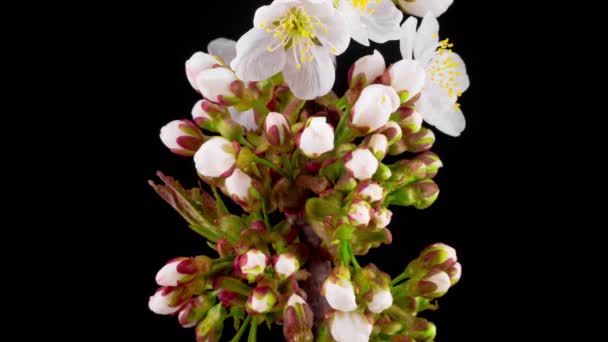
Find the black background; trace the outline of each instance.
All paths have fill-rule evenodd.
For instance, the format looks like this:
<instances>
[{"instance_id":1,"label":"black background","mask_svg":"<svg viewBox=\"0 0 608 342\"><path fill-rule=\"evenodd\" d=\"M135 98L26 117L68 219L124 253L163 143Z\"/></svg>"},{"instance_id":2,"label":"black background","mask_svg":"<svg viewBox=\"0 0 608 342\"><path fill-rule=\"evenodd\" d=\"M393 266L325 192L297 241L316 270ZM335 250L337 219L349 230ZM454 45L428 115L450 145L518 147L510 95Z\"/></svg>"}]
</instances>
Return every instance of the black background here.
<instances>
[{"instance_id":1,"label":"black background","mask_svg":"<svg viewBox=\"0 0 608 342\"><path fill-rule=\"evenodd\" d=\"M55 263L47 262L40 272L62 295L50 299L68 312L64 315L45 315L48 320L59 319L52 327L64 326L84 340L93 335L106 335L110 341L194 341L194 330L181 328L174 317L156 315L148 310L147 301L157 288L153 277L166 261L176 256L211 254L203 239L189 230L185 223L146 183L159 170L177 178L188 187L197 182L192 159L172 155L158 139L160 127L174 119L189 118L192 105L199 97L187 82L183 64L194 52L206 49L207 42L218 37L237 39L251 28L255 9L268 1L251 1L201 1L194 5L159 5L132 10L112 9L112 14L90 23L96 30L69 43L78 50L61 62L74 65L81 78L71 83L75 91L66 92L70 101L82 101L69 134L53 134L65 156L42 152L55 163L41 174L37 168L31 168L33 185L47 184L41 207L51 213L43 218L58 218L56 228L50 229L33 213L31 199L23 201L29 223L35 224L39 234L29 244L51 249L60 257ZM481 1L457 0L440 19L440 37L449 37L466 63L471 85L460 101L468 127L458 139L438 133L434 149L445 164L435 179L442 192L432 208L423 211L395 206L392 224L393 243L371 251L367 256L358 258L361 263L373 262L394 276L428 244L440 241L456 247L463 270L462 280L440 300L440 310L421 314L438 325L437 342L497 340L507 339L510 333L521 338L517 329L504 330L496 327L514 322L508 315L518 307L508 300L513 280L504 272L511 255L504 252L512 232L515 209L510 200L514 179L512 156L506 150L514 141L515 115L507 101L506 64L501 17L507 6ZM352 41L349 50L339 57L335 89L340 96L345 89L347 70L356 59L378 48L389 64L400 60L398 41L366 48ZM283 341L280 327L269 333L262 327L259 341ZM50 39L47 54L52 56L60 48ZM234 333L229 319L223 336L229 340ZM68 245L65 249L47 239L47 235ZM75 269L69 262L75 258L84 265ZM65 30L74 33L80 25L67 25ZM103 77L100 90L90 87ZM87 22L89 16L75 16L79 22ZM91 52L83 50L86 43L92 44ZM74 144L90 149L82 153ZM55 121L55 116L43 115L44 119ZM32 253L37 265L40 253Z\"/></svg>"},{"instance_id":2,"label":"black background","mask_svg":"<svg viewBox=\"0 0 608 342\"><path fill-rule=\"evenodd\" d=\"M467 119L467 127L461 137L455 139L439 133L433 151L439 155L444 165L436 179L442 192L432 208L422 211L411 208L393 208L394 216L390 226L394 239L392 245L380 247L359 260L363 263L372 261L394 276L428 244L440 241L456 247L463 269L463 278L440 302L440 310L422 314L438 325L438 342L478 340L484 309L491 301L487 297L488 257L482 247L501 238L489 238L488 230L502 229L495 225L502 218L493 216L488 210L498 209L500 201L487 206L494 198L490 192L493 184L502 182L497 167L504 141L501 134L509 129L510 122L504 118L499 105L503 100L500 81L504 62L492 47L496 34L484 14L484 9L473 1L457 1L440 19L440 36L450 38L455 44L455 49L465 60L472 85L461 99L461 105ZM147 186L146 180L154 178L154 171L160 170L181 180L191 187L196 181L192 159L172 155L157 138L160 127L170 120L190 117L190 109L198 97L188 84L184 71L184 62L194 51L205 50L207 42L218 37L237 38L251 28L255 8L267 2L263 1L241 2L214 2L186 8L164 7L155 27L151 27L147 34L153 35L148 58L152 58L153 83L147 85L154 105L152 112L132 114L140 116L141 139L138 143L138 182L131 185L138 189L138 223L129 229L137 236L139 267L133 270L133 294L130 299L137 309L132 318L140 323L139 337L143 341L193 341L193 330L180 328L174 317L156 315L147 310L147 298L157 289L153 278L156 272L169 258L210 253L202 238L190 231L180 217ZM362 55L372 53L374 47L379 49L389 64L400 59L398 41L366 48L353 41L345 54L339 57L335 89L340 93L345 89L346 73L351 64ZM281 329L261 340L281 340ZM230 338L234 332L228 322L223 336Z\"/></svg>"}]
</instances>

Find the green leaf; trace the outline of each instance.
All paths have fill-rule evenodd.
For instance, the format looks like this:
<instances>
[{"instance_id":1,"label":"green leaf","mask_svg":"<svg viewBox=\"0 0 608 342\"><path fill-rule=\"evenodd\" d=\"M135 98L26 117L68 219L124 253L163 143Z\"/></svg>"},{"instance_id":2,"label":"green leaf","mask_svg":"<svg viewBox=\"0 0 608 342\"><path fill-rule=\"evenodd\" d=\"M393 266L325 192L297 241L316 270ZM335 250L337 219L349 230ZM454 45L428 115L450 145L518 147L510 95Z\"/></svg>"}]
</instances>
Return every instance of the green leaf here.
<instances>
[{"instance_id":1,"label":"green leaf","mask_svg":"<svg viewBox=\"0 0 608 342\"><path fill-rule=\"evenodd\" d=\"M225 214L230 213L229 212L223 200L220 195L215 186L211 186L215 201L217 204L217 216L221 216Z\"/></svg>"}]
</instances>

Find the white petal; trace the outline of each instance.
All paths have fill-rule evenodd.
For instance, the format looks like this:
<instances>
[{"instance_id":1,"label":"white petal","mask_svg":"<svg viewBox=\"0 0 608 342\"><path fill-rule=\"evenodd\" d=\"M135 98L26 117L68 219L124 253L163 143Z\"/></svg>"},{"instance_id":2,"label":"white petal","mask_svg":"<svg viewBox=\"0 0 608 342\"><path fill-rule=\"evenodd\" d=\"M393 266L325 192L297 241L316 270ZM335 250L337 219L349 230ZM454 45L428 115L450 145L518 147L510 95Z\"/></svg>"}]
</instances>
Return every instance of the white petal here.
<instances>
[{"instance_id":1,"label":"white petal","mask_svg":"<svg viewBox=\"0 0 608 342\"><path fill-rule=\"evenodd\" d=\"M372 131L376 130L387 123L391 114L397 110L400 104L399 97L394 89L388 86L377 84L372 84L364 89L354 106L354 112L352 122L356 127L367 127Z\"/></svg>"},{"instance_id":2,"label":"white petal","mask_svg":"<svg viewBox=\"0 0 608 342\"><path fill-rule=\"evenodd\" d=\"M241 267L241 271L245 274L254 275L258 275L262 273L266 267L266 255L260 251L256 249L250 249L246 254L247 259L245 264Z\"/></svg>"},{"instance_id":3,"label":"white petal","mask_svg":"<svg viewBox=\"0 0 608 342\"><path fill-rule=\"evenodd\" d=\"M400 51L403 59L413 59L413 53L415 38L416 37L417 19L411 15L404 23L401 28L400 45Z\"/></svg>"},{"instance_id":4,"label":"white petal","mask_svg":"<svg viewBox=\"0 0 608 342\"><path fill-rule=\"evenodd\" d=\"M353 78L360 73L364 73L368 82L372 82L379 77L384 73L386 68L386 64L383 55L375 49L373 54L362 57L355 62L353 71L352 76Z\"/></svg>"},{"instance_id":5,"label":"white petal","mask_svg":"<svg viewBox=\"0 0 608 342\"><path fill-rule=\"evenodd\" d=\"M202 104L204 100L200 100L196 102L191 111L192 116L193 120L200 118L211 120L212 118L209 113L208 113L203 109Z\"/></svg>"},{"instance_id":6,"label":"white petal","mask_svg":"<svg viewBox=\"0 0 608 342\"><path fill-rule=\"evenodd\" d=\"M357 312L338 312L333 313L330 325L330 333L336 342L368 342L373 328L372 324L361 314Z\"/></svg>"},{"instance_id":7,"label":"white petal","mask_svg":"<svg viewBox=\"0 0 608 342\"><path fill-rule=\"evenodd\" d=\"M269 5L260 7L256 11L254 17L254 28L264 29L269 27L275 20L279 19L285 15L291 5L297 1L290 0L292 1L275 1Z\"/></svg>"},{"instance_id":8,"label":"white petal","mask_svg":"<svg viewBox=\"0 0 608 342\"><path fill-rule=\"evenodd\" d=\"M153 312L157 314L163 315L167 315L172 314L180 310L181 306L173 307L169 307L169 301L171 298L172 294L170 293L165 296L163 294L163 288L160 288L154 295L149 298L149 309Z\"/></svg>"},{"instance_id":9,"label":"white petal","mask_svg":"<svg viewBox=\"0 0 608 342\"><path fill-rule=\"evenodd\" d=\"M232 107L228 107L228 110L233 120L248 130L254 131L258 129L258 125L255 119L255 113L253 109L250 109L244 112L239 112L236 108Z\"/></svg>"},{"instance_id":10,"label":"white petal","mask_svg":"<svg viewBox=\"0 0 608 342\"><path fill-rule=\"evenodd\" d=\"M222 137L213 137L203 144L196 153L194 157L195 166L198 172L205 176L212 177L217 177L221 175L232 168L236 161L231 142Z\"/></svg>"},{"instance_id":11,"label":"white petal","mask_svg":"<svg viewBox=\"0 0 608 342\"><path fill-rule=\"evenodd\" d=\"M177 139L182 136L185 136L186 134L180 130L180 125L182 124L182 120L173 120L161 128L160 133L160 138L163 143L167 148L172 149L177 149L179 150L184 149L177 143Z\"/></svg>"},{"instance_id":12,"label":"white petal","mask_svg":"<svg viewBox=\"0 0 608 342\"><path fill-rule=\"evenodd\" d=\"M379 163L378 161L369 149L365 148L360 148L352 151L351 155L351 159L345 163L345 167L352 172L354 177L360 180L364 180L369 179L374 175L377 170Z\"/></svg>"},{"instance_id":13,"label":"white petal","mask_svg":"<svg viewBox=\"0 0 608 342\"><path fill-rule=\"evenodd\" d=\"M414 58L423 65L427 65L427 64L437 49L439 41L439 24L436 18L430 14L427 14L422 20L415 37L414 44Z\"/></svg>"},{"instance_id":14,"label":"white petal","mask_svg":"<svg viewBox=\"0 0 608 342\"><path fill-rule=\"evenodd\" d=\"M277 44L277 38L274 38L272 34L257 28L253 28L240 38L236 45L236 49L237 53L235 59L230 63L231 67L239 78L244 81L260 81L265 80L274 75L282 70L285 64L285 51L282 47L274 49L272 52L268 51L268 47L273 46Z\"/></svg>"},{"instance_id":15,"label":"white petal","mask_svg":"<svg viewBox=\"0 0 608 342\"><path fill-rule=\"evenodd\" d=\"M168 263L159 270L156 275L155 279L158 285L163 286L177 286L180 279L185 275L177 271L177 266L181 263L182 259Z\"/></svg>"},{"instance_id":16,"label":"white petal","mask_svg":"<svg viewBox=\"0 0 608 342\"><path fill-rule=\"evenodd\" d=\"M239 169L237 168L225 181L226 188L229 195L234 195L241 200L245 201L248 197L252 182L251 177Z\"/></svg>"},{"instance_id":17,"label":"white petal","mask_svg":"<svg viewBox=\"0 0 608 342\"><path fill-rule=\"evenodd\" d=\"M422 280L434 283L437 287L435 291L432 293L444 293L449 290L449 289L451 285L451 281L448 274L442 271Z\"/></svg>"},{"instance_id":18,"label":"white petal","mask_svg":"<svg viewBox=\"0 0 608 342\"><path fill-rule=\"evenodd\" d=\"M292 255L287 255L283 254L278 257L276 263L275 261L274 267L275 271L282 277L288 277L292 274L298 270L298 266L296 258Z\"/></svg>"},{"instance_id":19,"label":"white petal","mask_svg":"<svg viewBox=\"0 0 608 342\"><path fill-rule=\"evenodd\" d=\"M236 56L236 42L233 40L225 38L217 38L209 43L207 47L208 53L219 57L227 64L225 65L229 65Z\"/></svg>"},{"instance_id":20,"label":"white petal","mask_svg":"<svg viewBox=\"0 0 608 342\"><path fill-rule=\"evenodd\" d=\"M459 108L452 108L454 109L439 113L434 113L430 115L422 114L426 122L434 126L439 130L444 133L451 136L455 137L459 136L466 126L466 121L464 116L462 112Z\"/></svg>"},{"instance_id":21,"label":"white petal","mask_svg":"<svg viewBox=\"0 0 608 342\"><path fill-rule=\"evenodd\" d=\"M332 6L328 6L332 9L322 13L318 18L326 27L327 31L317 30L317 35L319 39L330 52L335 55L340 55L347 49L350 42L350 36L348 32L348 28L345 17L335 11ZM322 6L327 7L326 1Z\"/></svg>"},{"instance_id":22,"label":"white petal","mask_svg":"<svg viewBox=\"0 0 608 342\"><path fill-rule=\"evenodd\" d=\"M320 48L311 48L310 52L313 58L312 61L307 61L301 64L294 55L294 50L290 48L287 52L287 58L283 72L284 78L289 87L296 97L303 100L311 100L328 93L331 89L335 80L335 68L327 50ZM301 65L301 69L297 69L297 65Z\"/></svg>"},{"instance_id":23,"label":"white petal","mask_svg":"<svg viewBox=\"0 0 608 342\"><path fill-rule=\"evenodd\" d=\"M288 300L287 305L288 306L293 306L296 304L302 304L306 305L307 304L305 300L300 296L296 294L292 294Z\"/></svg>"},{"instance_id":24,"label":"white petal","mask_svg":"<svg viewBox=\"0 0 608 342\"><path fill-rule=\"evenodd\" d=\"M399 0L401 7L408 13L419 17L423 17L428 11L431 11L435 17L438 17L444 13L449 7L453 2L453 0L418 0L411 2L403 0Z\"/></svg>"},{"instance_id":25,"label":"white petal","mask_svg":"<svg viewBox=\"0 0 608 342\"><path fill-rule=\"evenodd\" d=\"M369 40L379 43L384 43L391 40L398 40L400 36L400 24L403 18L403 14L395 5L391 0L381 0L379 4L377 1L369 1L366 12L361 12L361 22L367 32L367 36Z\"/></svg>"}]
</instances>

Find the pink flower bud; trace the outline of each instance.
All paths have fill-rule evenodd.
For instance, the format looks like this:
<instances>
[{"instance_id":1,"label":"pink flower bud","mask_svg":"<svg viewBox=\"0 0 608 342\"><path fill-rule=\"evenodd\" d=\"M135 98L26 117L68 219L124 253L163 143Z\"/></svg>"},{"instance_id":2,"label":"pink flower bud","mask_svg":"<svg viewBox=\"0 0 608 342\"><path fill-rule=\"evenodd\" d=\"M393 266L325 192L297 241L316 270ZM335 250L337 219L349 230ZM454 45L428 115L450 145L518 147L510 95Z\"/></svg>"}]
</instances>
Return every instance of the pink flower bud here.
<instances>
[{"instance_id":1,"label":"pink flower bud","mask_svg":"<svg viewBox=\"0 0 608 342\"><path fill-rule=\"evenodd\" d=\"M325 117L313 117L308 119L306 126L297 140L297 145L307 157L316 158L324 153L330 151L334 148L334 130L332 126L327 123Z\"/></svg>"},{"instance_id":2,"label":"pink flower bud","mask_svg":"<svg viewBox=\"0 0 608 342\"><path fill-rule=\"evenodd\" d=\"M231 70L223 67L218 68L208 69L201 72L196 79L196 85L203 96L210 101L221 103L223 97L234 97L235 95L232 89L232 83L238 80Z\"/></svg>"},{"instance_id":3,"label":"pink flower bud","mask_svg":"<svg viewBox=\"0 0 608 342\"><path fill-rule=\"evenodd\" d=\"M303 298L296 294L292 294L288 301L283 313L283 330L284 336L287 342L295 342L312 341L313 339L312 329L313 323L313 314L310 307Z\"/></svg>"},{"instance_id":4,"label":"pink flower bud","mask_svg":"<svg viewBox=\"0 0 608 342\"><path fill-rule=\"evenodd\" d=\"M198 90L196 80L198 76L202 71L213 68L216 65L220 65L219 61L212 56L206 53L200 52L196 52L187 60L185 64L186 74L188 80L190 84L194 89Z\"/></svg>"},{"instance_id":5,"label":"pink flower bud","mask_svg":"<svg viewBox=\"0 0 608 342\"><path fill-rule=\"evenodd\" d=\"M364 200L370 203L379 201L383 199L385 194L385 189L378 184L374 182L370 182L361 189L359 196Z\"/></svg>"},{"instance_id":6,"label":"pink flower bud","mask_svg":"<svg viewBox=\"0 0 608 342\"><path fill-rule=\"evenodd\" d=\"M250 250L244 254L239 256L235 259L234 264L235 272L242 278L252 282L261 277L262 277L267 264L267 256L259 250L254 248Z\"/></svg>"},{"instance_id":7,"label":"pink flower bud","mask_svg":"<svg viewBox=\"0 0 608 342\"><path fill-rule=\"evenodd\" d=\"M357 307L356 299L353 286L350 279L337 277L334 275L330 275L323 283L321 292L331 307L336 310L343 311L351 311L356 309Z\"/></svg>"},{"instance_id":8,"label":"pink flower bud","mask_svg":"<svg viewBox=\"0 0 608 342\"><path fill-rule=\"evenodd\" d=\"M374 175L378 168L379 162L369 149L365 148L360 148L353 151L346 155L345 160L346 160L345 165L346 169L351 172L353 176L359 180L365 180L370 179Z\"/></svg>"},{"instance_id":9,"label":"pink flower bud","mask_svg":"<svg viewBox=\"0 0 608 342\"><path fill-rule=\"evenodd\" d=\"M451 285L451 281L449 276L446 272L437 270L432 272L426 277L419 281L418 286L418 293L423 296L433 298L437 298L443 296L449 289Z\"/></svg>"},{"instance_id":10,"label":"pink flower bud","mask_svg":"<svg viewBox=\"0 0 608 342\"><path fill-rule=\"evenodd\" d=\"M282 253L273 257L273 266L275 271L281 280L287 278L297 271L300 267L300 263L295 255L291 253Z\"/></svg>"},{"instance_id":11,"label":"pink flower bud","mask_svg":"<svg viewBox=\"0 0 608 342\"><path fill-rule=\"evenodd\" d=\"M379 228L383 228L387 227L390 223L392 218L392 213L389 209L385 208L381 208L381 209L375 211L373 217L373 221L376 227Z\"/></svg>"},{"instance_id":12,"label":"pink flower bud","mask_svg":"<svg viewBox=\"0 0 608 342\"><path fill-rule=\"evenodd\" d=\"M462 268L461 264L457 261L447 272L450 278L452 286L456 284L460 280L462 273Z\"/></svg>"},{"instance_id":13,"label":"pink flower bud","mask_svg":"<svg viewBox=\"0 0 608 342\"><path fill-rule=\"evenodd\" d=\"M179 257L171 260L159 270L156 276L156 281L159 286L172 286L174 287L188 282L192 280L198 272L198 270L192 258L183 257Z\"/></svg>"},{"instance_id":14,"label":"pink flower bud","mask_svg":"<svg viewBox=\"0 0 608 342\"><path fill-rule=\"evenodd\" d=\"M385 156L388 150L388 140L386 136L382 134L377 133L372 135L371 135L367 143L368 148L370 149L373 154L378 160L382 160Z\"/></svg>"},{"instance_id":15,"label":"pink flower bud","mask_svg":"<svg viewBox=\"0 0 608 342\"><path fill-rule=\"evenodd\" d=\"M173 153L184 156L192 156L203 143L204 139L203 134L195 124L188 120L174 120L161 128L160 133L160 138L164 145L172 151Z\"/></svg>"},{"instance_id":16,"label":"pink flower bud","mask_svg":"<svg viewBox=\"0 0 608 342\"><path fill-rule=\"evenodd\" d=\"M394 64L389 68L388 72L390 79L390 85L396 92L400 94L401 103L405 102L420 93L424 85L426 78L426 73L423 66L417 61L408 59L404 59ZM405 92L407 92L408 96L404 96Z\"/></svg>"},{"instance_id":17,"label":"pink flower bud","mask_svg":"<svg viewBox=\"0 0 608 342\"><path fill-rule=\"evenodd\" d=\"M157 314L163 315L167 315L175 313L180 310L185 302L181 296L181 292L180 288L172 287L167 287L165 286L158 289L154 295L149 298L149 309L153 312Z\"/></svg>"},{"instance_id":18,"label":"pink flower bud","mask_svg":"<svg viewBox=\"0 0 608 342\"><path fill-rule=\"evenodd\" d=\"M367 307L371 312L376 313L380 313L387 309L391 307L393 303L393 297L389 288L379 289L374 290L371 301L367 303Z\"/></svg>"},{"instance_id":19,"label":"pink flower bud","mask_svg":"<svg viewBox=\"0 0 608 342\"><path fill-rule=\"evenodd\" d=\"M225 138L216 136L211 138L200 147L194 156L194 160L197 171L203 176L212 177L217 177L226 176L231 173L236 162L236 152L232 143Z\"/></svg>"},{"instance_id":20,"label":"pink flower bud","mask_svg":"<svg viewBox=\"0 0 608 342\"><path fill-rule=\"evenodd\" d=\"M215 305L216 301L215 296L211 295L200 295L192 299L183 306L178 315L178 320L182 327L187 328L193 327L204 318L208 311Z\"/></svg>"},{"instance_id":21,"label":"pink flower bud","mask_svg":"<svg viewBox=\"0 0 608 342\"><path fill-rule=\"evenodd\" d=\"M272 310L277 302L277 297L270 288L262 286L257 286L253 291L252 295L250 295L247 301L246 305L246 309L249 314L254 315L263 314L268 312Z\"/></svg>"},{"instance_id":22,"label":"pink flower bud","mask_svg":"<svg viewBox=\"0 0 608 342\"><path fill-rule=\"evenodd\" d=\"M236 197L239 201L247 202L250 195L249 191L252 187L252 181L251 177L239 169L237 167L228 178L225 179L225 185L228 195Z\"/></svg>"},{"instance_id":23,"label":"pink flower bud","mask_svg":"<svg viewBox=\"0 0 608 342\"><path fill-rule=\"evenodd\" d=\"M385 61L382 55L376 50L373 51L375 52L371 55L364 56L358 59L353 65L349 73L349 83L352 87L354 81L356 81L358 77L365 76L366 84L372 83L385 72L386 66Z\"/></svg>"},{"instance_id":24,"label":"pink flower bud","mask_svg":"<svg viewBox=\"0 0 608 342\"><path fill-rule=\"evenodd\" d=\"M380 134L381 132L387 139L387 143L389 147L401 139L403 135L403 132L399 124L394 121L389 121L385 126L385 128L381 130Z\"/></svg>"},{"instance_id":25,"label":"pink flower bud","mask_svg":"<svg viewBox=\"0 0 608 342\"><path fill-rule=\"evenodd\" d=\"M360 128L366 128L368 132L372 132L385 125L388 121L392 113L399 108L400 102L399 98L395 90L388 86L377 84L373 84L363 89L352 110L351 115L351 121L354 126Z\"/></svg>"},{"instance_id":26,"label":"pink flower bud","mask_svg":"<svg viewBox=\"0 0 608 342\"><path fill-rule=\"evenodd\" d=\"M333 339L337 342L368 342L372 332L373 326L363 314L356 312L345 312L335 311L330 317L329 329Z\"/></svg>"},{"instance_id":27,"label":"pink flower bud","mask_svg":"<svg viewBox=\"0 0 608 342\"><path fill-rule=\"evenodd\" d=\"M268 141L271 145L278 146L283 145L287 142L291 135L290 127L284 115L279 113L274 112L270 112L266 117L264 125L265 130Z\"/></svg>"},{"instance_id":28,"label":"pink flower bud","mask_svg":"<svg viewBox=\"0 0 608 342\"><path fill-rule=\"evenodd\" d=\"M202 126L205 122L211 121L212 119L211 115L206 111L203 105L203 103L207 100L200 100L196 102L191 111L192 117L194 121L198 126Z\"/></svg>"},{"instance_id":29,"label":"pink flower bud","mask_svg":"<svg viewBox=\"0 0 608 342\"><path fill-rule=\"evenodd\" d=\"M349 209L347 216L349 220L353 225L358 226L367 226L369 223L371 218L370 215L371 207L368 202L363 201L353 202L353 203Z\"/></svg>"}]
</instances>

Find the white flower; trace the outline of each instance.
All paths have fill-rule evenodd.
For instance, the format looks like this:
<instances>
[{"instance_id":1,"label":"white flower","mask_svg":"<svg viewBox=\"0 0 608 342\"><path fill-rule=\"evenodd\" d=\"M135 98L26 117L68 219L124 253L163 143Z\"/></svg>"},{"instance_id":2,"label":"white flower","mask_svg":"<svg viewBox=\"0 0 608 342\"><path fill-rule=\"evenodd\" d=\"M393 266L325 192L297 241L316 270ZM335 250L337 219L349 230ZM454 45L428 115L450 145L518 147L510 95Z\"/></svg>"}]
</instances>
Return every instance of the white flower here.
<instances>
[{"instance_id":1,"label":"white flower","mask_svg":"<svg viewBox=\"0 0 608 342\"><path fill-rule=\"evenodd\" d=\"M385 134L377 133L370 136L367 146L378 160L382 160L386 154L388 149L388 140Z\"/></svg>"},{"instance_id":2,"label":"white flower","mask_svg":"<svg viewBox=\"0 0 608 342\"><path fill-rule=\"evenodd\" d=\"M391 40L395 40L399 39L399 26L403 18L403 14L395 5L392 0L339 0L337 5L337 9L345 18L349 33L352 39L365 46L369 46L369 40L379 43L384 43Z\"/></svg>"},{"instance_id":3,"label":"white flower","mask_svg":"<svg viewBox=\"0 0 608 342\"><path fill-rule=\"evenodd\" d=\"M346 169L350 171L355 178L359 180L365 180L370 179L374 175L378 168L379 162L369 149L365 148L360 148L350 152L347 156L347 160L345 164Z\"/></svg>"},{"instance_id":4,"label":"white flower","mask_svg":"<svg viewBox=\"0 0 608 342\"><path fill-rule=\"evenodd\" d=\"M172 151L173 153L185 156L193 156L203 142L203 135L195 124L188 120L174 120L162 127L160 131L160 138L164 145Z\"/></svg>"},{"instance_id":5,"label":"white flower","mask_svg":"<svg viewBox=\"0 0 608 342\"><path fill-rule=\"evenodd\" d=\"M275 257L273 261L273 265L274 269L277 274L282 279L288 278L290 276L298 270L300 266L299 262L296 256L290 253L282 253Z\"/></svg>"},{"instance_id":6,"label":"white flower","mask_svg":"<svg viewBox=\"0 0 608 342\"><path fill-rule=\"evenodd\" d=\"M232 119L237 123L242 126L247 130L254 131L258 129L258 125L255 118L255 113L253 109L250 109L243 112L238 111L235 107L228 107L228 110Z\"/></svg>"},{"instance_id":7,"label":"white flower","mask_svg":"<svg viewBox=\"0 0 608 342\"><path fill-rule=\"evenodd\" d=\"M163 315L167 315L172 314L180 310L184 303L176 303L178 300L178 291L175 291L176 288L172 287L160 287L154 295L149 298L148 306L151 311L157 314Z\"/></svg>"},{"instance_id":8,"label":"white flower","mask_svg":"<svg viewBox=\"0 0 608 342\"><path fill-rule=\"evenodd\" d=\"M360 195L362 199L371 203L381 200L384 196L384 188L383 188L378 184L374 182L371 182L364 187L359 194Z\"/></svg>"},{"instance_id":9,"label":"white flower","mask_svg":"<svg viewBox=\"0 0 608 342\"><path fill-rule=\"evenodd\" d=\"M333 312L330 323L330 332L333 338L337 342L368 342L373 328L372 324L362 314L355 312L339 312Z\"/></svg>"},{"instance_id":10,"label":"white flower","mask_svg":"<svg viewBox=\"0 0 608 342\"><path fill-rule=\"evenodd\" d=\"M443 243L435 243L425 248L422 253L427 253L435 251L437 251L441 252L443 256L442 261L450 260L455 263L458 259L456 250L452 247Z\"/></svg>"},{"instance_id":11,"label":"white flower","mask_svg":"<svg viewBox=\"0 0 608 342\"><path fill-rule=\"evenodd\" d=\"M225 184L228 195L233 196L242 201L247 201L249 195L249 191L252 185L252 181L251 177L242 171L240 169L236 168L229 177L225 179Z\"/></svg>"},{"instance_id":12,"label":"white flower","mask_svg":"<svg viewBox=\"0 0 608 342\"><path fill-rule=\"evenodd\" d=\"M413 0L415 1L407 0L399 0L399 4L403 10L409 14L421 17L427 14L427 12L432 12L435 17L439 17L441 15L450 7L454 0Z\"/></svg>"},{"instance_id":13,"label":"white flower","mask_svg":"<svg viewBox=\"0 0 608 342\"><path fill-rule=\"evenodd\" d=\"M263 273L266 266L267 256L258 249L252 249L240 256L236 262L239 271L243 274L247 276L251 276L254 278Z\"/></svg>"},{"instance_id":14,"label":"white flower","mask_svg":"<svg viewBox=\"0 0 608 342\"><path fill-rule=\"evenodd\" d=\"M196 79L196 85L203 96L207 99L214 102L222 102L223 98L236 96L231 89L232 82L237 81L237 79L232 71L223 67L216 67L218 68L208 69L200 72Z\"/></svg>"},{"instance_id":15,"label":"white flower","mask_svg":"<svg viewBox=\"0 0 608 342\"><path fill-rule=\"evenodd\" d=\"M400 94L404 94L406 90L408 96L400 95L400 101L404 102L418 94L422 89L425 83L426 75L424 68L419 62L413 60L405 59L394 63L389 70L390 80L390 84L393 89Z\"/></svg>"},{"instance_id":16,"label":"white flower","mask_svg":"<svg viewBox=\"0 0 608 342\"><path fill-rule=\"evenodd\" d=\"M348 211L347 216L349 218L350 222L357 226L367 226L371 220L370 213L371 206L367 202L363 201L359 201L352 204Z\"/></svg>"},{"instance_id":17,"label":"white flower","mask_svg":"<svg viewBox=\"0 0 608 342\"><path fill-rule=\"evenodd\" d=\"M265 126L266 137L267 137L269 143L273 145L278 146L282 145L286 143L288 138L291 136L291 132L289 124L287 120L283 114L274 112L270 112L266 117L264 126Z\"/></svg>"},{"instance_id":18,"label":"white flower","mask_svg":"<svg viewBox=\"0 0 608 342\"><path fill-rule=\"evenodd\" d=\"M402 35L400 47L403 58L408 59L413 58L424 67L426 74L426 81L420 98L416 103L416 109L422 116L424 120L446 134L457 137L464 129L466 125L464 116L457 102L459 97L469 87L469 80L464 63L459 55L451 51L452 44L446 39L440 42L438 37L439 24L434 16L429 13L423 19L417 31L417 19L413 17L408 18L402 26Z\"/></svg>"},{"instance_id":19,"label":"white flower","mask_svg":"<svg viewBox=\"0 0 608 342\"><path fill-rule=\"evenodd\" d=\"M379 77L385 72L386 68L386 64L384 59L382 55L376 50L373 51L375 52L371 55L364 56L360 58L353 64L349 73L349 83L359 75L361 74L365 75L367 84L371 83Z\"/></svg>"},{"instance_id":20,"label":"white flower","mask_svg":"<svg viewBox=\"0 0 608 342\"><path fill-rule=\"evenodd\" d=\"M350 40L344 18L334 8L331 1L309 0L277 0L267 6L260 7L255 13L254 27L239 39L236 46L237 55L230 65L242 81L262 81L282 71L286 84L299 99L308 100L324 95L330 91L335 81L335 69L330 54L338 55L344 52L348 46Z\"/></svg>"},{"instance_id":21,"label":"white flower","mask_svg":"<svg viewBox=\"0 0 608 342\"><path fill-rule=\"evenodd\" d=\"M217 65L220 65L220 62L212 56L208 54L199 51L195 53L187 60L185 64L186 74L188 80L190 84L194 89L198 90L196 79L201 72L205 70L210 69Z\"/></svg>"},{"instance_id":22,"label":"white flower","mask_svg":"<svg viewBox=\"0 0 608 342\"><path fill-rule=\"evenodd\" d=\"M315 158L326 152L331 151L334 147L334 131L332 126L326 122L326 117L313 117L308 119L306 126L297 140L298 147L303 151L306 156L313 158Z\"/></svg>"},{"instance_id":23,"label":"white flower","mask_svg":"<svg viewBox=\"0 0 608 342\"><path fill-rule=\"evenodd\" d=\"M234 166L236 162L236 152L231 142L225 138L216 136L211 138L200 147L194 156L195 166L198 172L204 176L213 177L227 176Z\"/></svg>"},{"instance_id":24,"label":"white flower","mask_svg":"<svg viewBox=\"0 0 608 342\"><path fill-rule=\"evenodd\" d=\"M384 85L374 84L364 88L352 109L351 119L354 126L362 128L367 128L369 133L383 126L388 122L390 115L398 109L400 105L399 97L393 88Z\"/></svg>"},{"instance_id":25,"label":"white flower","mask_svg":"<svg viewBox=\"0 0 608 342\"><path fill-rule=\"evenodd\" d=\"M381 208L380 210L375 211L373 217L373 221L376 227L379 228L383 228L387 227L390 223L392 218L392 213L389 209L385 208Z\"/></svg>"},{"instance_id":26,"label":"white flower","mask_svg":"<svg viewBox=\"0 0 608 342\"><path fill-rule=\"evenodd\" d=\"M179 257L170 261L159 270L155 278L158 285L163 286L172 286L174 287L192 280L197 272L196 268L193 263L191 258Z\"/></svg>"},{"instance_id":27,"label":"white flower","mask_svg":"<svg viewBox=\"0 0 608 342\"><path fill-rule=\"evenodd\" d=\"M236 55L236 41L225 38L217 38L210 42L207 47L209 54L217 56L221 58L228 67Z\"/></svg>"},{"instance_id":28,"label":"white flower","mask_svg":"<svg viewBox=\"0 0 608 342\"><path fill-rule=\"evenodd\" d=\"M368 302L367 308L374 313L380 313L387 309L391 307L393 303L393 298L390 289L382 289L376 290L373 294L372 301Z\"/></svg>"},{"instance_id":29,"label":"white flower","mask_svg":"<svg viewBox=\"0 0 608 342\"><path fill-rule=\"evenodd\" d=\"M336 310L343 311L351 311L357 308L356 300L353 286L350 280L346 279L339 279L336 281L334 277L330 275L323 283L322 288L322 293L331 307Z\"/></svg>"}]
</instances>

